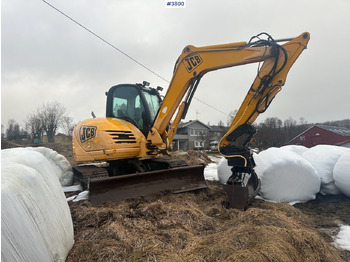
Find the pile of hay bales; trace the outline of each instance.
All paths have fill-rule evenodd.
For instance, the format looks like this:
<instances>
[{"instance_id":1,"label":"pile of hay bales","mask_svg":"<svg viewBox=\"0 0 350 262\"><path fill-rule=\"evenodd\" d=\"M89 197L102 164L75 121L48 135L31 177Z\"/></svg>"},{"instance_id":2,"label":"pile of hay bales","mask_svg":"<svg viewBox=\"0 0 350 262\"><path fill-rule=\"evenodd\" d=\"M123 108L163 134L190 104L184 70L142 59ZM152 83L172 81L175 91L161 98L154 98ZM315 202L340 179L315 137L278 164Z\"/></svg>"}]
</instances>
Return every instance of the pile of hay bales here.
<instances>
[{"instance_id":1,"label":"pile of hay bales","mask_svg":"<svg viewBox=\"0 0 350 262\"><path fill-rule=\"evenodd\" d=\"M74 202L70 205L75 231L75 243L66 261L342 261L335 248L325 241L319 233L314 230L311 219L299 210L285 203L270 203L255 199L247 211L242 211L226 208L227 198L218 183L209 181L209 188L205 190L175 195L171 194L152 199L143 198L93 206L89 201Z\"/></svg>"}]
</instances>

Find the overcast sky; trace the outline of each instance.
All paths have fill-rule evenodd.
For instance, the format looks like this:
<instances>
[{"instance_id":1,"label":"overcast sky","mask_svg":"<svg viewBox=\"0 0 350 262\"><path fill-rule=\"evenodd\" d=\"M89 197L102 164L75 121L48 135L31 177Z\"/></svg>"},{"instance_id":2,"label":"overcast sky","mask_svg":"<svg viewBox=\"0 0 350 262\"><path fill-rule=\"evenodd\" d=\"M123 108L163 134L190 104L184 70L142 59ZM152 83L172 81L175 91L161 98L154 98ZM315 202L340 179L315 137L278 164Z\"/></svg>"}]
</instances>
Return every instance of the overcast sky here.
<instances>
[{"instance_id":1,"label":"overcast sky","mask_svg":"<svg viewBox=\"0 0 350 262\"><path fill-rule=\"evenodd\" d=\"M166 8L166 0L104 0L98 1L84 0L46 0L52 5L164 78L170 80L175 62L184 47L189 44L199 46L244 41L261 32L267 32L276 39L297 36L306 31L312 35L307 49L303 52L290 71L283 89L274 100L267 112L259 116L258 122L273 116L284 120L291 117L297 120L302 117L310 123L350 118L350 89L348 78L350 71L350 54L347 50L350 42L350 0L186 0L186 9ZM113 85L124 83L139 83L146 79L153 87L162 86L166 91L168 83L144 68L88 32L41 0L2 0L1 5L1 60L1 122L6 126L9 119L14 119L20 124L43 103L57 101L66 107L68 115L76 122L89 118L92 110L98 116L105 116L105 92ZM254 64L211 72L203 77L194 99L186 120L197 119L205 123L216 124L221 120L226 123L228 114L239 107L256 74L258 64Z\"/></svg>"}]
</instances>

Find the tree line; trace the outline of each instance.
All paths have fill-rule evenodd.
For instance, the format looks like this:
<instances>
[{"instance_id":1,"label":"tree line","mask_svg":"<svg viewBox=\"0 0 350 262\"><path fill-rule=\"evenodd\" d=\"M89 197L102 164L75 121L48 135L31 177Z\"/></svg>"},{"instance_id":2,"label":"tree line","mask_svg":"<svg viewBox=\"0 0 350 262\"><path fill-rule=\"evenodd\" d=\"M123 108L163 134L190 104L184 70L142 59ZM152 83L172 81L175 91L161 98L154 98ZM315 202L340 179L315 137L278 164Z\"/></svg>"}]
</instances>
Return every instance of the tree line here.
<instances>
[{"instance_id":1,"label":"tree line","mask_svg":"<svg viewBox=\"0 0 350 262\"><path fill-rule=\"evenodd\" d=\"M4 137L8 140L20 143L24 140L41 141L45 133L47 136L48 142L54 142L55 136L59 128L67 135L71 135L74 127L73 119L67 115L65 107L58 102L52 102L50 103L45 103L34 112L30 113L24 122L24 128L14 120L10 118L5 133L2 125L2 137ZM283 121L276 117L269 117L262 122L253 124L258 131L251 142L250 146L261 150L271 147L279 147L284 145L289 141L315 124L308 123L304 118L300 118L298 121L290 117ZM350 119L344 119L346 120L333 121L329 121L321 123L315 123L326 125L350 128ZM227 128L234 118L237 110L230 113L227 122ZM209 137L205 136L202 140L207 142L211 140ZM224 123L221 120L217 126L224 127Z\"/></svg>"},{"instance_id":2,"label":"tree line","mask_svg":"<svg viewBox=\"0 0 350 262\"><path fill-rule=\"evenodd\" d=\"M63 105L56 101L55 102L45 103L27 116L24 122L24 127L17 122L13 119L9 119L5 133L2 125L2 137L6 137L7 140L13 141L19 143L30 140L35 141L41 141L45 133L47 136L48 142L54 142L58 129L61 128L66 135L71 135L74 127L73 119L67 115L66 109Z\"/></svg>"},{"instance_id":3,"label":"tree line","mask_svg":"<svg viewBox=\"0 0 350 262\"><path fill-rule=\"evenodd\" d=\"M259 123L254 123L253 126L258 130L250 144L251 147L260 149L261 150L266 149L270 147L279 147L284 145L297 136L311 127L318 124L325 125L343 127L350 128L350 119L322 122L324 123L308 123L302 116L298 121L290 117L286 120L282 120L276 117L267 117L263 122ZM236 115L239 110L234 110L236 111L231 111L227 119L227 127L231 124ZM222 121L220 121L218 125L223 125Z\"/></svg>"},{"instance_id":4,"label":"tree line","mask_svg":"<svg viewBox=\"0 0 350 262\"><path fill-rule=\"evenodd\" d=\"M252 146L260 149L260 150L269 148L270 147L279 147L285 145L289 141L312 126L314 124L308 124L303 117L298 121L290 117L283 121L276 117L268 117L263 122L254 125L258 132L254 137L254 139L252 142Z\"/></svg>"},{"instance_id":5,"label":"tree line","mask_svg":"<svg viewBox=\"0 0 350 262\"><path fill-rule=\"evenodd\" d=\"M270 147L279 147L284 145L297 136L308 129L317 124L321 125L325 125L343 127L350 129L350 119L341 120L335 121L329 121L321 123L308 123L304 118L300 118L299 121L295 120L290 117L283 121L276 117L270 117L265 119L265 121L255 125L259 132L255 136L251 146L254 147L259 148L260 150L269 148Z\"/></svg>"}]
</instances>

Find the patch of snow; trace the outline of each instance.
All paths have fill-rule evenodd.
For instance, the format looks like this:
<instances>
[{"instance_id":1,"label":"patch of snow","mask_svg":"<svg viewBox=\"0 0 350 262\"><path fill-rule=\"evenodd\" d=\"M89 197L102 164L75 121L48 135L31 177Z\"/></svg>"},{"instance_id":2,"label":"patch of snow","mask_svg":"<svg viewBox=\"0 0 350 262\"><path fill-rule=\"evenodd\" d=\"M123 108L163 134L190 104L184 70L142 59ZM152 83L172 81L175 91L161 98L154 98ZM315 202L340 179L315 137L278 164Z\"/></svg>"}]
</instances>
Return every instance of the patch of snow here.
<instances>
[{"instance_id":1,"label":"patch of snow","mask_svg":"<svg viewBox=\"0 0 350 262\"><path fill-rule=\"evenodd\" d=\"M63 187L63 191L65 192L69 192L82 191L83 189L82 185L80 184L76 185Z\"/></svg>"},{"instance_id":2,"label":"patch of snow","mask_svg":"<svg viewBox=\"0 0 350 262\"><path fill-rule=\"evenodd\" d=\"M350 226L348 225L340 225L340 230L338 234L334 238L334 245L338 248L345 250L350 251Z\"/></svg>"},{"instance_id":3,"label":"patch of snow","mask_svg":"<svg viewBox=\"0 0 350 262\"><path fill-rule=\"evenodd\" d=\"M87 190L85 191L84 191L78 194L74 200L73 198L73 202L82 201L80 200L85 200L89 199L89 191Z\"/></svg>"},{"instance_id":4,"label":"patch of snow","mask_svg":"<svg viewBox=\"0 0 350 262\"><path fill-rule=\"evenodd\" d=\"M210 160L213 162L218 164L220 162L223 157L221 156L209 156Z\"/></svg>"},{"instance_id":5,"label":"patch of snow","mask_svg":"<svg viewBox=\"0 0 350 262\"><path fill-rule=\"evenodd\" d=\"M74 195L70 197L69 197L65 200L67 200L67 202L74 200L77 196L78 195Z\"/></svg>"}]
</instances>

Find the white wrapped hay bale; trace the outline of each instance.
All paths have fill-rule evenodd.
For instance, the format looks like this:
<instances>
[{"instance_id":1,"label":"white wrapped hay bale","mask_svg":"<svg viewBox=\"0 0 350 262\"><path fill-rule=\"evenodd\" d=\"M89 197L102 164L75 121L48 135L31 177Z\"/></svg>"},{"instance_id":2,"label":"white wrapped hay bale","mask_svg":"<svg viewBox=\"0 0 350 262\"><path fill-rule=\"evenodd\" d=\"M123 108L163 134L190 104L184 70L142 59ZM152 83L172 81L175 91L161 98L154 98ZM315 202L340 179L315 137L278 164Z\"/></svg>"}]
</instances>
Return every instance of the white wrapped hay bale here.
<instances>
[{"instance_id":1,"label":"white wrapped hay bale","mask_svg":"<svg viewBox=\"0 0 350 262\"><path fill-rule=\"evenodd\" d=\"M347 152L342 154L336 163L333 170L333 176L335 183L336 187L345 195L349 197L350 197L350 152Z\"/></svg>"},{"instance_id":2,"label":"white wrapped hay bale","mask_svg":"<svg viewBox=\"0 0 350 262\"><path fill-rule=\"evenodd\" d=\"M228 167L228 162L226 158L223 157L219 162L217 169L217 174L218 178L221 183L222 184L226 184L227 181L232 174L231 169L233 167L229 166Z\"/></svg>"},{"instance_id":3,"label":"white wrapped hay bale","mask_svg":"<svg viewBox=\"0 0 350 262\"><path fill-rule=\"evenodd\" d=\"M299 154L300 155L306 151L308 150L308 148L304 146L300 145L288 145L280 147L281 149L288 150L292 151Z\"/></svg>"},{"instance_id":4,"label":"white wrapped hay bale","mask_svg":"<svg viewBox=\"0 0 350 262\"><path fill-rule=\"evenodd\" d=\"M218 180L217 173L217 165L218 167L217 163L210 163L205 167L204 172L204 176L206 180L218 181L216 180Z\"/></svg>"},{"instance_id":5,"label":"white wrapped hay bale","mask_svg":"<svg viewBox=\"0 0 350 262\"><path fill-rule=\"evenodd\" d=\"M33 150L22 148L2 150L1 179L1 221L2 261L64 261L73 245L74 241L73 225L68 205L60 183L52 165L48 159L42 154Z\"/></svg>"},{"instance_id":6,"label":"white wrapped hay bale","mask_svg":"<svg viewBox=\"0 0 350 262\"><path fill-rule=\"evenodd\" d=\"M30 149L39 152L44 155L51 164L55 173L55 174L58 178L62 186L69 186L72 184L73 180L73 175L72 168L68 160L62 155L51 149L44 147L30 147L26 149Z\"/></svg>"},{"instance_id":7,"label":"white wrapped hay bale","mask_svg":"<svg viewBox=\"0 0 350 262\"><path fill-rule=\"evenodd\" d=\"M317 171L321 179L321 188L320 192L325 195L329 194L334 196L341 193L335 185L333 177L333 170L336 163L342 154L350 150L346 148L337 146L327 145L318 145L313 147L302 153L302 157L303 157L312 164Z\"/></svg>"},{"instance_id":8,"label":"white wrapped hay bale","mask_svg":"<svg viewBox=\"0 0 350 262\"><path fill-rule=\"evenodd\" d=\"M254 156L256 164L255 170L258 176L261 180L261 189L260 194L263 198L268 200L285 202L306 201L314 199L319 191L321 180L314 167L298 154L292 151L278 148L270 148Z\"/></svg>"}]
</instances>

